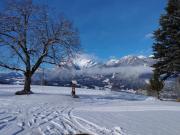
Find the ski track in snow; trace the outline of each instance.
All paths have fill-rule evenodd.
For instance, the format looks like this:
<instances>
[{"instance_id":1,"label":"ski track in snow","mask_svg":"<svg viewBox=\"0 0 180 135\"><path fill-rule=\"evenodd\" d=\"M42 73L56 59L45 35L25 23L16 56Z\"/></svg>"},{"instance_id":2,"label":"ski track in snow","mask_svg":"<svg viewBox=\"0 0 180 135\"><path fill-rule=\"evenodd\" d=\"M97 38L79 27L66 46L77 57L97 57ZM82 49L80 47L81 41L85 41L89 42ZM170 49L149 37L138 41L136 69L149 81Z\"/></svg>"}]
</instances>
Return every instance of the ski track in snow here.
<instances>
[{"instance_id":1,"label":"ski track in snow","mask_svg":"<svg viewBox=\"0 0 180 135\"><path fill-rule=\"evenodd\" d=\"M156 100L151 97L147 97L133 94L108 91L81 89L77 89L77 93L80 98L73 98L70 96L71 88L62 87L40 86L32 86L32 89L36 94L31 95L15 96L14 92L23 88L22 86L4 85L0 85L0 135L70 135L82 133L87 133L91 135L127 135L125 134L134 135L178 135L180 130L179 124L180 122L180 104L175 102L164 102Z\"/></svg>"},{"instance_id":2,"label":"ski track in snow","mask_svg":"<svg viewBox=\"0 0 180 135\"><path fill-rule=\"evenodd\" d=\"M99 126L82 118L75 116L74 116L72 112L74 108L67 106L53 106L53 108L50 104L46 103L44 104L39 104L32 107L31 107L27 105L18 106L14 105L14 109L10 109L5 107L0 109L0 134L3 135L35 135L59 135L70 134L87 133L95 135L122 135L122 132L118 130L112 130L105 128Z\"/></svg>"}]
</instances>

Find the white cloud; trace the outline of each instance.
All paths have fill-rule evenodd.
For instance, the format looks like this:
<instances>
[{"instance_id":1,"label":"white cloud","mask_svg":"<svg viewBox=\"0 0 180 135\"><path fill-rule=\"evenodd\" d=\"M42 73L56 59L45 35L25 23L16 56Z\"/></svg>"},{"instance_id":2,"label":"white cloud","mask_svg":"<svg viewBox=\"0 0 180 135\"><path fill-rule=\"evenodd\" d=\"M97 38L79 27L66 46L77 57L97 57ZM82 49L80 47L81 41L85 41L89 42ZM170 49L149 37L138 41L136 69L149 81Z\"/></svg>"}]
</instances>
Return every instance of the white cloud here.
<instances>
[{"instance_id":1,"label":"white cloud","mask_svg":"<svg viewBox=\"0 0 180 135\"><path fill-rule=\"evenodd\" d=\"M150 73L152 72L152 68L151 67L137 66L126 66L124 67L119 67L105 68L101 68L97 67L89 69L85 69L80 71L75 71L74 70L75 74L79 75L83 74L84 76L84 74L92 76L93 75L100 74L104 75L116 73L119 73L121 78L136 78L140 76L142 74L146 73Z\"/></svg>"},{"instance_id":2,"label":"white cloud","mask_svg":"<svg viewBox=\"0 0 180 135\"><path fill-rule=\"evenodd\" d=\"M155 56L152 54L148 56L150 57L148 58L153 58Z\"/></svg>"},{"instance_id":3,"label":"white cloud","mask_svg":"<svg viewBox=\"0 0 180 135\"><path fill-rule=\"evenodd\" d=\"M149 33L145 35L146 40L147 39L149 39L153 38L153 34L151 33Z\"/></svg>"}]
</instances>

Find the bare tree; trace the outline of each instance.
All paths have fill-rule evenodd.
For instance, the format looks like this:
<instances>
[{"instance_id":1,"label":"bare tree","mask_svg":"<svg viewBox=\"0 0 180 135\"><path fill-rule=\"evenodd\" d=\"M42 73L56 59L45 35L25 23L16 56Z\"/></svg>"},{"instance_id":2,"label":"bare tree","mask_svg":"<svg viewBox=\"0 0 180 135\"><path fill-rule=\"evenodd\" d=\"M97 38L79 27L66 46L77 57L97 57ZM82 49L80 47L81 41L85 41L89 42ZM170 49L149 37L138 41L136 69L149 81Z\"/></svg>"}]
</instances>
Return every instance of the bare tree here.
<instances>
[{"instance_id":1,"label":"bare tree","mask_svg":"<svg viewBox=\"0 0 180 135\"><path fill-rule=\"evenodd\" d=\"M66 60L71 57L73 53L77 51L79 47L79 36L77 30L73 27L72 22L68 20L63 17L52 17L45 6L38 5L33 3L32 0L8 0L6 4L6 8L0 13L0 67L7 68L5 69L20 71L24 73L25 79L24 89L15 93L17 94L28 94L32 93L30 88L31 82L31 78L38 68L43 64L58 64L62 61Z\"/></svg>"}]
</instances>

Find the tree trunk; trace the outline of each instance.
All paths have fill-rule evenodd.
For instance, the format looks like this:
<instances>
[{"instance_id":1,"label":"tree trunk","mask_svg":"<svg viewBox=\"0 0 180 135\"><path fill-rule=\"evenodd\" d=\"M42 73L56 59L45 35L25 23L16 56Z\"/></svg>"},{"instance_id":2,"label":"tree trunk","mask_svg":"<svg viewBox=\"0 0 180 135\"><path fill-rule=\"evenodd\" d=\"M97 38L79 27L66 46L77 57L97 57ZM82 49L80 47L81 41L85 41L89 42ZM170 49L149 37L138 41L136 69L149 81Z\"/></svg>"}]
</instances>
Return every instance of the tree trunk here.
<instances>
[{"instance_id":1,"label":"tree trunk","mask_svg":"<svg viewBox=\"0 0 180 135\"><path fill-rule=\"evenodd\" d=\"M25 75L25 79L24 88L24 92L28 94L31 93L31 85L30 87L31 83L31 75Z\"/></svg>"},{"instance_id":2,"label":"tree trunk","mask_svg":"<svg viewBox=\"0 0 180 135\"><path fill-rule=\"evenodd\" d=\"M157 91L157 98L160 99L160 91Z\"/></svg>"},{"instance_id":3,"label":"tree trunk","mask_svg":"<svg viewBox=\"0 0 180 135\"><path fill-rule=\"evenodd\" d=\"M176 89L177 97L180 98L180 74L176 79Z\"/></svg>"},{"instance_id":4,"label":"tree trunk","mask_svg":"<svg viewBox=\"0 0 180 135\"><path fill-rule=\"evenodd\" d=\"M14 94L19 95L32 94L34 93L31 91L31 77L32 77L31 73L25 73L24 76L25 74L25 78L24 89L22 91L18 91Z\"/></svg>"}]
</instances>

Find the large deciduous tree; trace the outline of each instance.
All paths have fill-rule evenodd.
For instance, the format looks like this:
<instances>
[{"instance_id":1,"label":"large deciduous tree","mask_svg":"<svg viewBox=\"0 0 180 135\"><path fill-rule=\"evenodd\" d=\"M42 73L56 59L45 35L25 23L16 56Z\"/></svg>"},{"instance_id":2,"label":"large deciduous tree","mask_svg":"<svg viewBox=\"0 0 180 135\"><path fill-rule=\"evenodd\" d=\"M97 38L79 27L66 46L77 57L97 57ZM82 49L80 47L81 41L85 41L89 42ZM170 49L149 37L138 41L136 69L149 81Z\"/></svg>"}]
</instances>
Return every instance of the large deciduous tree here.
<instances>
[{"instance_id":1,"label":"large deciduous tree","mask_svg":"<svg viewBox=\"0 0 180 135\"><path fill-rule=\"evenodd\" d=\"M157 72L164 81L170 77L177 77L177 89L179 92L179 97L180 95L180 84L179 86L180 80L180 55L180 0L169 0L168 5L165 10L167 11L161 16L160 21L160 26L154 33L155 42L153 47L154 53L154 58L157 59L157 63L152 66L155 68L155 72Z\"/></svg>"},{"instance_id":2,"label":"large deciduous tree","mask_svg":"<svg viewBox=\"0 0 180 135\"><path fill-rule=\"evenodd\" d=\"M69 59L73 53L77 51L79 47L79 36L77 30L73 27L72 22L62 16L56 17L51 14L46 7L35 3L31 0L6 0L6 6L0 13L0 67L12 70L20 71L24 73L25 79L24 89L21 91L15 93L18 94L28 94L32 93L30 88L32 75L37 71L41 64L58 64L62 61Z\"/></svg>"}]
</instances>

